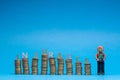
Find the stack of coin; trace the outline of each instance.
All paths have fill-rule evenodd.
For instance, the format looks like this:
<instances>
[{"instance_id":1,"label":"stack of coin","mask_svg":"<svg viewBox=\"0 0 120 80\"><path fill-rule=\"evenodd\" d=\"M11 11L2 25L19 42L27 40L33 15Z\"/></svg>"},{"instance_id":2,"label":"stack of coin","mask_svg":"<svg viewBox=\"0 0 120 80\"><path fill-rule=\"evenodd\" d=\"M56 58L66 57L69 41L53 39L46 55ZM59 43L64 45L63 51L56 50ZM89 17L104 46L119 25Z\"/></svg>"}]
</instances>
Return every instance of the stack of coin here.
<instances>
[{"instance_id":1,"label":"stack of coin","mask_svg":"<svg viewBox=\"0 0 120 80\"><path fill-rule=\"evenodd\" d=\"M51 75L55 75L56 73L56 62L54 57L50 57L52 58L49 58L50 68L50 73Z\"/></svg>"},{"instance_id":2,"label":"stack of coin","mask_svg":"<svg viewBox=\"0 0 120 80\"><path fill-rule=\"evenodd\" d=\"M91 65L88 61L88 59L85 59L85 66L84 64L85 68L85 75L91 75Z\"/></svg>"},{"instance_id":3,"label":"stack of coin","mask_svg":"<svg viewBox=\"0 0 120 80\"><path fill-rule=\"evenodd\" d=\"M38 58L33 58L32 61L32 74L38 74Z\"/></svg>"},{"instance_id":4,"label":"stack of coin","mask_svg":"<svg viewBox=\"0 0 120 80\"><path fill-rule=\"evenodd\" d=\"M64 59L62 58L58 58L58 75L63 75L64 73Z\"/></svg>"},{"instance_id":5,"label":"stack of coin","mask_svg":"<svg viewBox=\"0 0 120 80\"><path fill-rule=\"evenodd\" d=\"M72 59L70 58L71 59L66 59L66 71L67 75L72 75L73 73L73 68L72 63Z\"/></svg>"},{"instance_id":6,"label":"stack of coin","mask_svg":"<svg viewBox=\"0 0 120 80\"><path fill-rule=\"evenodd\" d=\"M76 65L76 75L82 75L82 67L81 62L78 62L77 60Z\"/></svg>"},{"instance_id":7,"label":"stack of coin","mask_svg":"<svg viewBox=\"0 0 120 80\"><path fill-rule=\"evenodd\" d=\"M48 55L44 53L42 54L41 63L41 73L42 75L46 75L47 74L48 66Z\"/></svg>"},{"instance_id":8,"label":"stack of coin","mask_svg":"<svg viewBox=\"0 0 120 80\"><path fill-rule=\"evenodd\" d=\"M18 59L16 59L15 62L15 74L21 74L21 61Z\"/></svg>"},{"instance_id":9,"label":"stack of coin","mask_svg":"<svg viewBox=\"0 0 120 80\"><path fill-rule=\"evenodd\" d=\"M22 62L23 70L23 74L29 74L29 67L28 58L22 58Z\"/></svg>"}]
</instances>

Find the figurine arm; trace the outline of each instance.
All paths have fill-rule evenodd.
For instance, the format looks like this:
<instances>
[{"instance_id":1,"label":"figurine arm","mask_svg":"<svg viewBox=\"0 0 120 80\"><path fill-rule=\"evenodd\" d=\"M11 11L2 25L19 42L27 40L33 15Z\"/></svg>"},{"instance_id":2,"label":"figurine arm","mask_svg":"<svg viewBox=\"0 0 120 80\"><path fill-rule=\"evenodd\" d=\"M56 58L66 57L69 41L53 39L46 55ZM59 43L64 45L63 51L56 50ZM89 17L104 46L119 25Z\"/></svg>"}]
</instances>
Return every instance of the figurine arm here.
<instances>
[{"instance_id":1,"label":"figurine arm","mask_svg":"<svg viewBox=\"0 0 120 80\"><path fill-rule=\"evenodd\" d=\"M106 59L106 55L104 53L104 61Z\"/></svg>"},{"instance_id":2,"label":"figurine arm","mask_svg":"<svg viewBox=\"0 0 120 80\"><path fill-rule=\"evenodd\" d=\"M98 55L97 53L96 56L95 55L97 62L99 60Z\"/></svg>"}]
</instances>

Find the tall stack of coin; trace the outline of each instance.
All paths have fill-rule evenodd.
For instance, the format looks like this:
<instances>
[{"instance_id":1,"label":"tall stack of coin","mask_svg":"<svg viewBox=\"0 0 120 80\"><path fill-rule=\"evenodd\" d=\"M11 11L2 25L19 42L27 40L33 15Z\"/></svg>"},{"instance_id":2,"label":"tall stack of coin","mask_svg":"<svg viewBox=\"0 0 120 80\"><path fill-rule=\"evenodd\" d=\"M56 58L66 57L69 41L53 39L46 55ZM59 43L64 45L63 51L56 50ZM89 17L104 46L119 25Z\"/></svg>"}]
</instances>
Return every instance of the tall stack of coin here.
<instances>
[{"instance_id":1,"label":"tall stack of coin","mask_svg":"<svg viewBox=\"0 0 120 80\"><path fill-rule=\"evenodd\" d=\"M73 69L72 62L72 58L68 59L66 59L66 71L67 75L72 75L73 73Z\"/></svg>"},{"instance_id":2,"label":"tall stack of coin","mask_svg":"<svg viewBox=\"0 0 120 80\"><path fill-rule=\"evenodd\" d=\"M36 55L32 60L32 74L38 74L38 56Z\"/></svg>"},{"instance_id":3,"label":"tall stack of coin","mask_svg":"<svg viewBox=\"0 0 120 80\"><path fill-rule=\"evenodd\" d=\"M58 75L63 75L64 73L64 60L61 55L60 53L58 56Z\"/></svg>"},{"instance_id":4,"label":"tall stack of coin","mask_svg":"<svg viewBox=\"0 0 120 80\"><path fill-rule=\"evenodd\" d=\"M28 59L29 58L25 57L23 59L22 57L22 62L23 70L23 74L29 74L30 73L29 70L29 66Z\"/></svg>"},{"instance_id":5,"label":"tall stack of coin","mask_svg":"<svg viewBox=\"0 0 120 80\"><path fill-rule=\"evenodd\" d=\"M51 75L55 75L56 73L56 62L54 57L50 57L52 58L49 58L50 68L50 73Z\"/></svg>"},{"instance_id":6,"label":"tall stack of coin","mask_svg":"<svg viewBox=\"0 0 120 80\"><path fill-rule=\"evenodd\" d=\"M41 73L42 75L46 75L48 70L48 56L46 51L45 53L43 49L42 55L41 58L42 56L41 61Z\"/></svg>"},{"instance_id":7,"label":"tall stack of coin","mask_svg":"<svg viewBox=\"0 0 120 80\"><path fill-rule=\"evenodd\" d=\"M85 75L91 75L91 64L89 63L87 57L85 60Z\"/></svg>"},{"instance_id":8,"label":"tall stack of coin","mask_svg":"<svg viewBox=\"0 0 120 80\"><path fill-rule=\"evenodd\" d=\"M18 54L16 57L15 64L15 74L21 74L22 73L21 70L21 62L18 58Z\"/></svg>"}]
</instances>

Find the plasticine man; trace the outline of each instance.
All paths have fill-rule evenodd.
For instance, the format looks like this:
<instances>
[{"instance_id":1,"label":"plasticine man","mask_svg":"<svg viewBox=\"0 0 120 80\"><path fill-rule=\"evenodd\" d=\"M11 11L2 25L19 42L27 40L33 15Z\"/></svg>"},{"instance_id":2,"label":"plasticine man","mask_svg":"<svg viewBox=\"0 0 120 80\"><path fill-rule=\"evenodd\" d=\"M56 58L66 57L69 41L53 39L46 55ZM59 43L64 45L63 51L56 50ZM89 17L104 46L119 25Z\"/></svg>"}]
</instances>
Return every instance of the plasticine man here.
<instances>
[{"instance_id":1,"label":"plasticine man","mask_svg":"<svg viewBox=\"0 0 120 80\"><path fill-rule=\"evenodd\" d=\"M106 56L103 52L104 49L103 46L98 46L98 53L96 54L96 58L97 62L98 70L97 74L100 75L104 75L104 61L106 58Z\"/></svg>"}]
</instances>

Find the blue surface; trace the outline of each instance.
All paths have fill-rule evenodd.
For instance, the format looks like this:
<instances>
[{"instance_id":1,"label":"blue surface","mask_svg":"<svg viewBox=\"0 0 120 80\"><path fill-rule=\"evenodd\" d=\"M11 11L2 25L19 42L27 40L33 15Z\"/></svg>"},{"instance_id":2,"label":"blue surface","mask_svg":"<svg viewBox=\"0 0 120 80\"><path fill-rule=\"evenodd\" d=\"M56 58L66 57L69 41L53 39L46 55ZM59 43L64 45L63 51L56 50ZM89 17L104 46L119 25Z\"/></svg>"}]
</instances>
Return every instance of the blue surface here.
<instances>
[{"instance_id":1,"label":"blue surface","mask_svg":"<svg viewBox=\"0 0 120 80\"><path fill-rule=\"evenodd\" d=\"M120 76L119 75L115 76L107 75L109 76L94 76L96 75L92 76L74 76L76 75L70 76L46 76L36 75L38 76L30 75L27 76L25 75L20 76L22 75L19 76L15 75L17 76L13 75L8 75L10 76L0 76L0 80L40 80L38 79L43 80L114 80L112 79L117 80L119 80L120 78Z\"/></svg>"}]
</instances>

